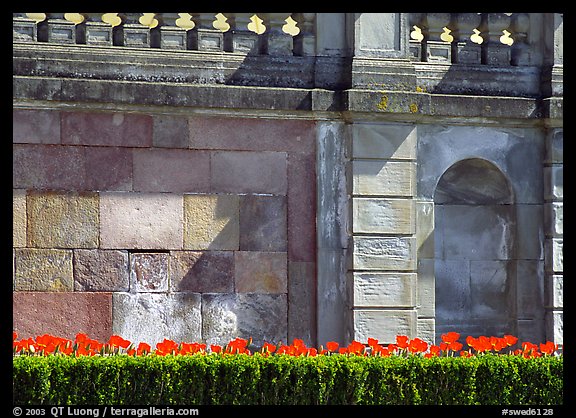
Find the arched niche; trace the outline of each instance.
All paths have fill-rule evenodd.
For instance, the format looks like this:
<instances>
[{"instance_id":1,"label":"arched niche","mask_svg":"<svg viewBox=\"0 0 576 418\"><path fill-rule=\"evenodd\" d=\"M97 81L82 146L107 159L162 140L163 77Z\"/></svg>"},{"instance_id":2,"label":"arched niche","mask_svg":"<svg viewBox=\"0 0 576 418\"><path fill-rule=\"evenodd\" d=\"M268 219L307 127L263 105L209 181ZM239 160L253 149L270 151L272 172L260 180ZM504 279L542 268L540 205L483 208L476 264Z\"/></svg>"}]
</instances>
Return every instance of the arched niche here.
<instances>
[{"instance_id":1,"label":"arched niche","mask_svg":"<svg viewBox=\"0 0 576 418\"><path fill-rule=\"evenodd\" d=\"M514 334L516 325L515 280L516 275L515 250L516 217L514 207L514 197L510 183L499 167L488 161L477 157L458 161L448 168L439 179L434 195L434 229L435 319L436 343L440 341L441 334L454 330L466 336Z\"/></svg>"}]
</instances>

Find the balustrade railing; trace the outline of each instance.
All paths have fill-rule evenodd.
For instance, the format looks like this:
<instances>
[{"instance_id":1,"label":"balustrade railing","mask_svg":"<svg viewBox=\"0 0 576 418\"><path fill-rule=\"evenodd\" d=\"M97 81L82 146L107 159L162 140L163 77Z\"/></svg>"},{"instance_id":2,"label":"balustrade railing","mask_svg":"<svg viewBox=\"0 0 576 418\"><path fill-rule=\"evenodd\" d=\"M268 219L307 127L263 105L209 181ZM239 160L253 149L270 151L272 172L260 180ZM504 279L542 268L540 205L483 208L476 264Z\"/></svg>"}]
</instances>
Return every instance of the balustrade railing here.
<instances>
[{"instance_id":1,"label":"balustrade railing","mask_svg":"<svg viewBox=\"0 0 576 418\"><path fill-rule=\"evenodd\" d=\"M412 59L423 62L455 64L481 64L495 66L504 66L509 65L518 66L533 65L529 35L530 23L530 16L526 13L410 13L410 48Z\"/></svg>"},{"instance_id":2,"label":"balustrade railing","mask_svg":"<svg viewBox=\"0 0 576 418\"><path fill-rule=\"evenodd\" d=\"M141 48L158 48L168 50L190 50L252 54L289 55L304 56L315 54L315 13L263 13L259 14L243 13L13 13L13 42L43 42L63 44L81 44L99 46L119 46Z\"/></svg>"}]
</instances>

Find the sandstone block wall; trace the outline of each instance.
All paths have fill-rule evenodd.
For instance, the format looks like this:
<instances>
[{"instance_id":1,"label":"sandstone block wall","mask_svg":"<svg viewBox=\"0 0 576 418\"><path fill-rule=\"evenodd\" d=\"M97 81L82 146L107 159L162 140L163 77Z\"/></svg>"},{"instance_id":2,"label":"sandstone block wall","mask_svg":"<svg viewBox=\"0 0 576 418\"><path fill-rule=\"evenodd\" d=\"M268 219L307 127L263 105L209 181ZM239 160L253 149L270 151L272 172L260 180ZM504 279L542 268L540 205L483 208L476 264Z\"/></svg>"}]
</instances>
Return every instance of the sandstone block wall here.
<instances>
[{"instance_id":1,"label":"sandstone block wall","mask_svg":"<svg viewBox=\"0 0 576 418\"><path fill-rule=\"evenodd\" d=\"M222 343L236 337L255 337L255 343L301 338L309 344L315 344L316 232L315 122L298 120L153 113L86 109L70 111L54 109L19 109L13 112L13 225L14 329L22 337L51 333L69 337L89 329L94 338L106 339L114 332L134 341L154 343L165 338L193 342Z\"/></svg>"}]
</instances>

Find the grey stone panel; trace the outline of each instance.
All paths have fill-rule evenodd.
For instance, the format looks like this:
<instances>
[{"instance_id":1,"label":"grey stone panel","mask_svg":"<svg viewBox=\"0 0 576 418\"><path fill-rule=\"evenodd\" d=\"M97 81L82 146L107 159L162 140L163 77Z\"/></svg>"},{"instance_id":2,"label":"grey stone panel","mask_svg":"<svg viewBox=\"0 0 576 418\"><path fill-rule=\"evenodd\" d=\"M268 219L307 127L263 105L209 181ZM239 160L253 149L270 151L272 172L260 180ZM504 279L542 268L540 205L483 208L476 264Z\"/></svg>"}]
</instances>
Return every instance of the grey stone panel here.
<instances>
[{"instance_id":1,"label":"grey stone panel","mask_svg":"<svg viewBox=\"0 0 576 418\"><path fill-rule=\"evenodd\" d=\"M420 319L425 317L434 318L435 314L436 297L435 280L435 260L431 259L418 259L417 294L417 305L419 321Z\"/></svg>"},{"instance_id":2,"label":"grey stone panel","mask_svg":"<svg viewBox=\"0 0 576 418\"><path fill-rule=\"evenodd\" d=\"M241 198L239 210L240 216L240 251L287 251L287 200L285 196L268 196L246 195Z\"/></svg>"},{"instance_id":3,"label":"grey stone panel","mask_svg":"<svg viewBox=\"0 0 576 418\"><path fill-rule=\"evenodd\" d=\"M540 260L516 260L517 270L516 284L517 300L517 317L520 319L544 319L545 293L544 262ZM562 293L560 287L560 295Z\"/></svg>"},{"instance_id":4,"label":"grey stone panel","mask_svg":"<svg viewBox=\"0 0 576 418\"><path fill-rule=\"evenodd\" d=\"M252 338L255 345L260 347L265 341L276 345L280 342L287 342L287 299L286 294L259 294L255 293L245 294L207 294L202 294L202 338L208 344L218 344L223 345L238 337L247 339Z\"/></svg>"},{"instance_id":5,"label":"grey stone panel","mask_svg":"<svg viewBox=\"0 0 576 418\"><path fill-rule=\"evenodd\" d=\"M438 258L449 259L492 260L506 260L514 256L514 234L510 226L514 219L513 206L505 205L475 206L463 205L437 205L435 212L436 233L442 241L434 243Z\"/></svg>"},{"instance_id":6,"label":"grey stone panel","mask_svg":"<svg viewBox=\"0 0 576 418\"><path fill-rule=\"evenodd\" d=\"M470 263L465 260L436 260L435 265L435 286L436 292L435 303L435 307L437 326L447 324L464 322L466 318L471 318L472 305L470 275Z\"/></svg>"},{"instance_id":7,"label":"grey stone panel","mask_svg":"<svg viewBox=\"0 0 576 418\"><path fill-rule=\"evenodd\" d=\"M543 222L544 216L544 209L543 205L515 205L516 217L516 223L510 226L515 228L515 241L516 251L513 257L522 260L543 260L544 256L544 245L543 238L545 234Z\"/></svg>"},{"instance_id":8,"label":"grey stone panel","mask_svg":"<svg viewBox=\"0 0 576 418\"><path fill-rule=\"evenodd\" d=\"M159 293L113 293L112 300L112 311L113 321L112 332L135 343L146 342L154 348L155 344L162 341L166 338L178 342L200 342L202 338L201 298L199 294L191 293L177 293L173 294Z\"/></svg>"},{"instance_id":9,"label":"grey stone panel","mask_svg":"<svg viewBox=\"0 0 576 418\"><path fill-rule=\"evenodd\" d=\"M302 339L307 346L316 347L316 263L312 262L289 262L288 267L288 341L292 342L294 338Z\"/></svg>"},{"instance_id":10,"label":"grey stone panel","mask_svg":"<svg viewBox=\"0 0 576 418\"><path fill-rule=\"evenodd\" d=\"M470 287L471 317L484 319L488 321L492 321L496 323L512 315L515 302L511 297L511 282L514 278L509 269L513 269L512 262L500 261L470 261Z\"/></svg>"},{"instance_id":11,"label":"grey stone panel","mask_svg":"<svg viewBox=\"0 0 576 418\"><path fill-rule=\"evenodd\" d=\"M170 251L170 291L174 292L219 293L228 293L234 291L234 256L232 251Z\"/></svg>"}]
</instances>

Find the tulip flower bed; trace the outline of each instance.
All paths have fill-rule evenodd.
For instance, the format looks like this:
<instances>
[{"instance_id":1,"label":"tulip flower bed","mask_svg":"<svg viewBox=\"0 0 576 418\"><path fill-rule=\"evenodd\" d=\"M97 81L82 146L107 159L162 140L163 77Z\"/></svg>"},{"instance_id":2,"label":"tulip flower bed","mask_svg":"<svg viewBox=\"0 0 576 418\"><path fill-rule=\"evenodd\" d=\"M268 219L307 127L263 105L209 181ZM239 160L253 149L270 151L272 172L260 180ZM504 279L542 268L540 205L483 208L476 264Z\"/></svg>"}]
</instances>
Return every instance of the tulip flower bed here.
<instances>
[{"instance_id":1,"label":"tulip flower bed","mask_svg":"<svg viewBox=\"0 0 576 418\"><path fill-rule=\"evenodd\" d=\"M47 335L21 340L14 333L13 348L13 404L122 405L324 405L329 404L400 405L489 404L538 405L559 405L563 403L563 358L553 343L536 345L526 342L512 350L517 341L513 336L466 338L467 350L459 340L459 333L443 334L440 346L430 345L420 339L397 336L395 344L382 345L372 338L365 344L355 341L342 348L333 341L318 349L309 347L296 338L291 345L264 343L259 349L245 339L237 338L224 346L195 343L178 343L166 339L153 347L144 343L135 345L119 336L113 336L105 343L90 339L86 334L79 334L72 340Z\"/></svg>"}]
</instances>

